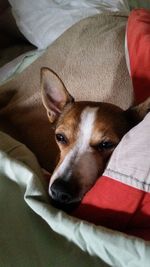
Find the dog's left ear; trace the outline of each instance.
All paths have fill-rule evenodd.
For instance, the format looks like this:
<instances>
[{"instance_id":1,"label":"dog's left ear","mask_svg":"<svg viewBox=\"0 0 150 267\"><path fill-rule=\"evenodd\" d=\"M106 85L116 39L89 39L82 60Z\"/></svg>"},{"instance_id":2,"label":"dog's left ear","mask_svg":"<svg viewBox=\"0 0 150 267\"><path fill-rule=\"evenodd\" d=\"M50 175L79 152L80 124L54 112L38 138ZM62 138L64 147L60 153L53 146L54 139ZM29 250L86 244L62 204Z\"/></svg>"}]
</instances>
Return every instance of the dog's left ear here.
<instances>
[{"instance_id":1,"label":"dog's left ear","mask_svg":"<svg viewBox=\"0 0 150 267\"><path fill-rule=\"evenodd\" d=\"M135 125L141 121L142 120L143 120L146 115L150 110L150 97L145 100L145 101L138 105L132 107L125 111L125 113L131 123L133 123L133 125Z\"/></svg>"},{"instance_id":2,"label":"dog's left ear","mask_svg":"<svg viewBox=\"0 0 150 267\"><path fill-rule=\"evenodd\" d=\"M45 67L41 69L41 89L43 105L44 105L47 111L47 114L50 121L52 123L57 119L63 110L65 106L69 103L71 103L74 101L73 97L69 94L65 86L62 81L55 72L51 70L48 68Z\"/></svg>"}]
</instances>

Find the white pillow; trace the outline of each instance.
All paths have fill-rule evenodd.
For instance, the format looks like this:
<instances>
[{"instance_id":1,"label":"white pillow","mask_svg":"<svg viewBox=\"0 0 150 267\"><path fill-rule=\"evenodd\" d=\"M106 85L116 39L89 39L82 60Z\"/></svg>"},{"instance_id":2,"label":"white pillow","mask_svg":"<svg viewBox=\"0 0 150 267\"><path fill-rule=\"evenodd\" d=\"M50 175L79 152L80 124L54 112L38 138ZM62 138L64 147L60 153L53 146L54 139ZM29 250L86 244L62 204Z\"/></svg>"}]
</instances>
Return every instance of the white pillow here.
<instances>
[{"instance_id":1,"label":"white pillow","mask_svg":"<svg viewBox=\"0 0 150 267\"><path fill-rule=\"evenodd\" d=\"M65 0L9 0L12 7L13 14L16 20L16 22L20 30L29 41L40 49L44 49L50 44L58 37L67 29L74 24L83 18L107 11L129 11L128 0Z\"/></svg>"}]
</instances>

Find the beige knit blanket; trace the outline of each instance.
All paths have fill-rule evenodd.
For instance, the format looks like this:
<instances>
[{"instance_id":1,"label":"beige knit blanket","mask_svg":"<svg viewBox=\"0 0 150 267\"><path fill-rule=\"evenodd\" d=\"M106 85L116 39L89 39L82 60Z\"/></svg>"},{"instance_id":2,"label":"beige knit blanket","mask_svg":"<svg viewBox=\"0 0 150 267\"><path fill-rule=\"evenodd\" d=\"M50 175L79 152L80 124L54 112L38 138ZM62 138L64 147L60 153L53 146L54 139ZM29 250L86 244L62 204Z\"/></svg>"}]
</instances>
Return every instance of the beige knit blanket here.
<instances>
[{"instance_id":1,"label":"beige knit blanket","mask_svg":"<svg viewBox=\"0 0 150 267\"><path fill-rule=\"evenodd\" d=\"M106 101L116 104L125 109L131 105L132 101L132 87L126 65L124 51L125 27L126 27L127 17L122 15L116 14L112 15L108 14L102 14L84 19L69 29L50 46L44 54L24 71L6 84L0 87L0 129L10 134L27 145L36 155L42 166L50 170L53 168L56 158L57 150L54 144L54 140L53 131L50 126L44 109L42 105L40 93L40 68L46 66L53 69L61 78L69 91L74 97L77 100Z\"/></svg>"}]
</instances>

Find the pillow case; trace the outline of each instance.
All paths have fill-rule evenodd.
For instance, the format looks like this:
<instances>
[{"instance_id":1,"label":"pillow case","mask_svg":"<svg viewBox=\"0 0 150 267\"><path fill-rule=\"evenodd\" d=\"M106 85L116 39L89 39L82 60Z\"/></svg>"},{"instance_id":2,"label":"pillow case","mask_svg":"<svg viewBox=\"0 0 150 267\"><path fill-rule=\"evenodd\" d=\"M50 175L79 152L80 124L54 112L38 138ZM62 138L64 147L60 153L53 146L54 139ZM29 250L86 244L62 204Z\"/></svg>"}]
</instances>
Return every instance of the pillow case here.
<instances>
[{"instance_id":1,"label":"pillow case","mask_svg":"<svg viewBox=\"0 0 150 267\"><path fill-rule=\"evenodd\" d=\"M12 7L14 17L18 26L20 30L29 41L40 49L44 49L58 37L67 29L80 20L87 17L107 11L129 11L127 0L121 0L113 1L115 0L108 1L76 0L66 1L38 0L27 0L9 0Z\"/></svg>"},{"instance_id":2,"label":"pillow case","mask_svg":"<svg viewBox=\"0 0 150 267\"><path fill-rule=\"evenodd\" d=\"M150 131L150 113L148 113L144 120L138 125L129 131L124 137L115 150L102 177L100 177L92 189L86 194L78 208L74 211L73 215L83 219L85 219L98 225L106 226L110 228L139 236L147 240L150 240L150 227L149 223L150 219L150 163L148 159L150 158L150 139L149 135Z\"/></svg>"},{"instance_id":3,"label":"pillow case","mask_svg":"<svg viewBox=\"0 0 150 267\"><path fill-rule=\"evenodd\" d=\"M150 131L150 112L143 121L129 132L122 140L115 150L105 171L102 177L100 177L95 185L85 196L82 202L73 214L76 216L94 223L104 225L109 227L115 229L130 233L144 238L150 241L150 228L149 224L150 216L150 161L149 163L150 154L149 150L150 144L150 139L149 135ZM135 94L135 98L138 103L150 96L150 15L150 11L141 9L132 11L129 17L127 27L127 47L129 59L129 66Z\"/></svg>"}]
</instances>

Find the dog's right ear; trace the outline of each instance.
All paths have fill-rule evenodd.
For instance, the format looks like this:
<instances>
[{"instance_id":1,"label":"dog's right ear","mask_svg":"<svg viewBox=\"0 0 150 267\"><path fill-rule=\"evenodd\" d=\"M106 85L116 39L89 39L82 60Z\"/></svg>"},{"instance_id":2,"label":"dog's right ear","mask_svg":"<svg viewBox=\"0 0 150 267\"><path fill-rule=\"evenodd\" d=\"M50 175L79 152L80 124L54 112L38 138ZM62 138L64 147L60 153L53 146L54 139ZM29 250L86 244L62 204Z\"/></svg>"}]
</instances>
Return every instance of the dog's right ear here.
<instances>
[{"instance_id":1,"label":"dog's right ear","mask_svg":"<svg viewBox=\"0 0 150 267\"><path fill-rule=\"evenodd\" d=\"M74 101L73 97L69 94L65 86L62 81L56 73L48 68L44 67L41 70L41 89L43 105L44 105L47 111L47 114L50 121L52 123L57 119L62 112L64 108L68 103L72 103Z\"/></svg>"},{"instance_id":2,"label":"dog's right ear","mask_svg":"<svg viewBox=\"0 0 150 267\"><path fill-rule=\"evenodd\" d=\"M134 125L133 126L137 124L142 120L143 120L147 113L150 112L150 97L148 98L143 102L138 105L131 107L125 111L125 113L128 119L128 121L132 121L130 122Z\"/></svg>"}]
</instances>

